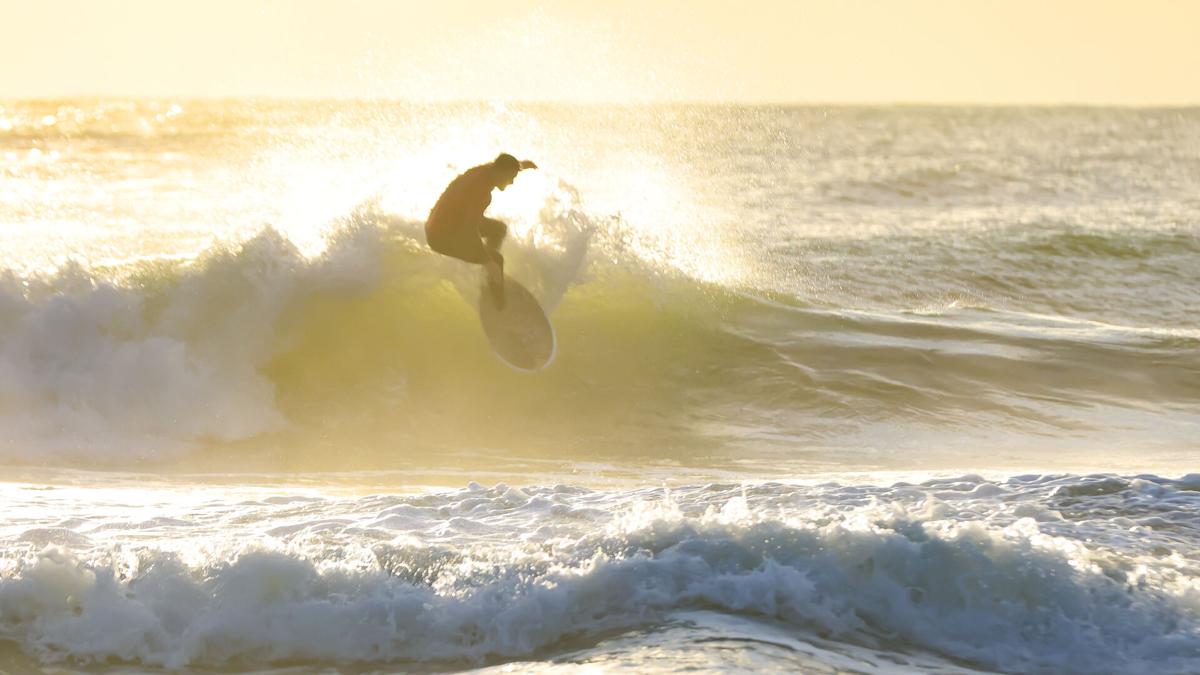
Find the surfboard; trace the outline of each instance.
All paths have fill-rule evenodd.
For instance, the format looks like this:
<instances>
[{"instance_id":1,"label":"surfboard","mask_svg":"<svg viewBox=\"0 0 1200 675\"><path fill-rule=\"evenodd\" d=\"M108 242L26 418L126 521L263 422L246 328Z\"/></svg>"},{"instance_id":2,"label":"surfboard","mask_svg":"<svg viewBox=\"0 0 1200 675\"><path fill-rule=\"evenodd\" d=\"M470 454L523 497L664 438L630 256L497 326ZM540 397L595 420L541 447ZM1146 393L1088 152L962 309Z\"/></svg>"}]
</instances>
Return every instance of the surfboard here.
<instances>
[{"instance_id":1,"label":"surfboard","mask_svg":"<svg viewBox=\"0 0 1200 675\"><path fill-rule=\"evenodd\" d=\"M484 283L480 293L479 314L484 332L495 354L506 364L515 369L528 372L538 371L546 367L554 360L556 353L556 337L553 327L539 303L525 287L506 275L505 280L505 308L497 308L493 295Z\"/></svg>"}]
</instances>

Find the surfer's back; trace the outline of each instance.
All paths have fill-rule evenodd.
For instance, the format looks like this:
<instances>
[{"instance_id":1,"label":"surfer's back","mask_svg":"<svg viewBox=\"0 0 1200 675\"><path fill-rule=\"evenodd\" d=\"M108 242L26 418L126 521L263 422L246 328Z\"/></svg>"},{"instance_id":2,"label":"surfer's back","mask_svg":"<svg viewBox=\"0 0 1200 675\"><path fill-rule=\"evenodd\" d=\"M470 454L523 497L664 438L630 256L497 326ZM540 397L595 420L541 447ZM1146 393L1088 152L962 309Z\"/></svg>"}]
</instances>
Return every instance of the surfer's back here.
<instances>
[{"instance_id":1,"label":"surfer's back","mask_svg":"<svg viewBox=\"0 0 1200 675\"><path fill-rule=\"evenodd\" d=\"M490 204L493 182L490 173L491 164L486 164L471 168L458 176L447 186L431 210L426 226L427 230L431 228L438 229L457 226L471 219L479 218Z\"/></svg>"}]
</instances>

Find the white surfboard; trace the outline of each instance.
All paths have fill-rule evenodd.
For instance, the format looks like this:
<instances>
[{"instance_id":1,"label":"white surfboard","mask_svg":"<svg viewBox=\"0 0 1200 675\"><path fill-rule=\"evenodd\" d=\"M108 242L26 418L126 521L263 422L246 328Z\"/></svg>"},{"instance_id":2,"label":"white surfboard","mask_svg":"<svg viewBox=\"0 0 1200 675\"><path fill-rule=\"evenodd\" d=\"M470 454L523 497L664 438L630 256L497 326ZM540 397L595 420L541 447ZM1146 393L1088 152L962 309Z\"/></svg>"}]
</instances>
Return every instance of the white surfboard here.
<instances>
[{"instance_id":1,"label":"white surfboard","mask_svg":"<svg viewBox=\"0 0 1200 675\"><path fill-rule=\"evenodd\" d=\"M538 371L550 365L556 354L556 336L552 325L538 302L526 288L511 278L505 276L505 308L500 310L496 305L493 295L485 284L480 293L479 312L483 329L494 352L505 363L515 369L528 372Z\"/></svg>"}]
</instances>

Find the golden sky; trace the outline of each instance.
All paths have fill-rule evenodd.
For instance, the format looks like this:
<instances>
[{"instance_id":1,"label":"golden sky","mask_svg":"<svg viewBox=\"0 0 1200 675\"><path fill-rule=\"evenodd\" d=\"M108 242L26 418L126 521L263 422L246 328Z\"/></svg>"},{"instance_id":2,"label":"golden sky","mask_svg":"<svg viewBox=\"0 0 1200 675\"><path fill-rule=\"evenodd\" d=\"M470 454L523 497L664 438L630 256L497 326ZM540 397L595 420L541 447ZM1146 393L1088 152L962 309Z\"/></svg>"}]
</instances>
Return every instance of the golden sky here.
<instances>
[{"instance_id":1,"label":"golden sky","mask_svg":"<svg viewBox=\"0 0 1200 675\"><path fill-rule=\"evenodd\" d=\"M376 97L424 100L859 102L1200 104L1200 0L499 0L0 0L0 98L86 95Z\"/></svg>"}]
</instances>

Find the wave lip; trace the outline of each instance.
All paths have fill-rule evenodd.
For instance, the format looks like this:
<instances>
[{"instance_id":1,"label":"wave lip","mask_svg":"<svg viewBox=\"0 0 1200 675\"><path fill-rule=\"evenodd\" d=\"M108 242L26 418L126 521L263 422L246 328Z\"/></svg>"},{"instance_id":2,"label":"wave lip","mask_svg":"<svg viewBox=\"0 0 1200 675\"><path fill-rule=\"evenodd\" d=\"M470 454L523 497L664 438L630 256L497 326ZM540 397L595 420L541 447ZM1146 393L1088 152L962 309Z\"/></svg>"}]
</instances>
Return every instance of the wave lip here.
<instances>
[{"instance_id":1,"label":"wave lip","mask_svg":"<svg viewBox=\"0 0 1200 675\"><path fill-rule=\"evenodd\" d=\"M467 489L426 495L243 501L219 505L217 522L204 515L155 542L134 547L67 539L59 549L6 544L7 576L0 583L0 621L5 635L44 662L101 663L109 660L170 668L305 663L428 663L446 667L552 656L611 633L663 626L701 609L789 627L797 638L858 649L930 653L972 667L1025 672L1194 672L1200 663L1200 617L1196 602L1198 530L1189 525L1200 505L1194 477L1025 476L997 482L965 476L891 485L708 485L661 491L600 492L573 487ZM203 520L232 538L203 554L171 546ZM264 523L294 522L251 548L233 542Z\"/></svg>"}]
</instances>

